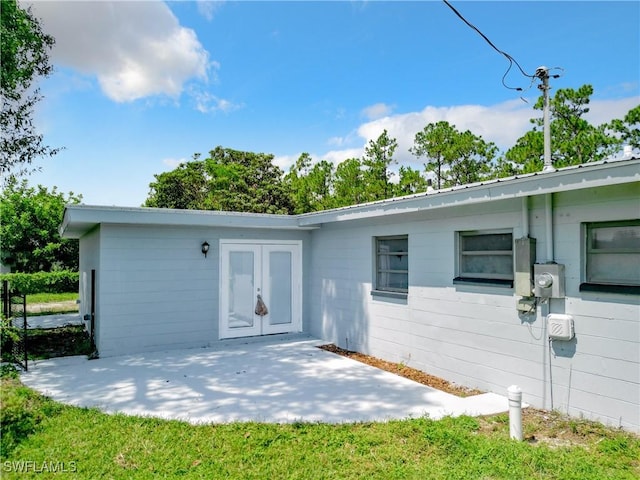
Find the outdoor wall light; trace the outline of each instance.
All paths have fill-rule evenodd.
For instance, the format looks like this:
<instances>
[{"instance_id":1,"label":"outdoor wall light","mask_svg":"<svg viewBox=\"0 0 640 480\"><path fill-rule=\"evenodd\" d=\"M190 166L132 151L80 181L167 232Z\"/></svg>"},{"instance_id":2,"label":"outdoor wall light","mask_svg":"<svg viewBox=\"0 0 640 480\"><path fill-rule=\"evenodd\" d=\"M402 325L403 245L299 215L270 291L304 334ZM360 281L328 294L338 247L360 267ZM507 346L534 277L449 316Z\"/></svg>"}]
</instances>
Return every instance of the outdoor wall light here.
<instances>
[{"instance_id":1,"label":"outdoor wall light","mask_svg":"<svg viewBox=\"0 0 640 480\"><path fill-rule=\"evenodd\" d=\"M203 242L201 246L201 250L203 254L205 257L206 258L210 247L209 243L205 241L206 242Z\"/></svg>"}]
</instances>

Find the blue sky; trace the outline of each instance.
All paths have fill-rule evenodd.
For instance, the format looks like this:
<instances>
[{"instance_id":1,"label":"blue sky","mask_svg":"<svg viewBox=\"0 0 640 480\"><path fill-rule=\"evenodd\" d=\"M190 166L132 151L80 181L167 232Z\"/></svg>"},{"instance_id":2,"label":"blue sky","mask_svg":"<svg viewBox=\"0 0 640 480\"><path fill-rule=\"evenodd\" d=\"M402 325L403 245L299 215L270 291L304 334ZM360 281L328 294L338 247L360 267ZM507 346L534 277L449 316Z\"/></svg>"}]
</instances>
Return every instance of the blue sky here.
<instances>
[{"instance_id":1,"label":"blue sky","mask_svg":"<svg viewBox=\"0 0 640 480\"><path fill-rule=\"evenodd\" d=\"M154 176L217 146L272 154L285 172L302 152L337 163L347 158L361 156L365 145L386 129L399 143L396 156L400 163L418 168L422 165L409 152L415 133L431 122L445 120L508 149L529 128L538 89L514 67L506 79L508 86L531 88L521 93L503 87L501 79L509 63L440 1L205 2L40 2L26 2L57 41L52 54L56 73L39 84L45 98L37 108L37 123L49 145L66 147L58 156L37 163L43 170L31 176L29 182L82 194L85 203L139 207L145 200ZM517 60L526 72L532 74L538 66L562 67L562 77L552 81L553 89L594 85L590 118L595 125L621 116L640 103L640 4L636 2L450 2L500 48Z\"/></svg>"}]
</instances>

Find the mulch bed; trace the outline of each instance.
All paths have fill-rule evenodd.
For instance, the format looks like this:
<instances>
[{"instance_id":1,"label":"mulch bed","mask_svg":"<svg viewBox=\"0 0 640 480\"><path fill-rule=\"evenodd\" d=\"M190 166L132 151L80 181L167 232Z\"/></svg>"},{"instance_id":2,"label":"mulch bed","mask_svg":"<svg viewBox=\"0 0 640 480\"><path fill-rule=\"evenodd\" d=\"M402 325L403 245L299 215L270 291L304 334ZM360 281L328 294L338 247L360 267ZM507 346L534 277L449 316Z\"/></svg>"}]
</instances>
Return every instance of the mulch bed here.
<instances>
[{"instance_id":1,"label":"mulch bed","mask_svg":"<svg viewBox=\"0 0 640 480\"><path fill-rule=\"evenodd\" d=\"M352 351L343 349L333 344L320 345L318 348L337 354L398 375L439 390L461 397L466 397L484 393L481 391L460 386L440 378L400 363L389 362L375 357Z\"/></svg>"}]
</instances>

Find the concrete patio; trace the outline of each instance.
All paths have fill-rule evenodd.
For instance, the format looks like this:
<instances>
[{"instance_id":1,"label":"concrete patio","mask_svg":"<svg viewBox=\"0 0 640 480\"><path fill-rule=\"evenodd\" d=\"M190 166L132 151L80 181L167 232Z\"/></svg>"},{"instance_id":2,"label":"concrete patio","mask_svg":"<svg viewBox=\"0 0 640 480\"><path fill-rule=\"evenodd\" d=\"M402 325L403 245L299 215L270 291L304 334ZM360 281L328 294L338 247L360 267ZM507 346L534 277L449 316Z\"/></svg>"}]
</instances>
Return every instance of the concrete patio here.
<instances>
[{"instance_id":1,"label":"concrete patio","mask_svg":"<svg viewBox=\"0 0 640 480\"><path fill-rule=\"evenodd\" d=\"M70 357L31 362L29 372L22 374L23 383L60 402L83 407L97 407L103 411L181 420L193 423L248 421L285 423L298 421L334 423L414 418L427 415L435 419L447 416L491 414L508 411L507 397L490 393L464 398L448 394L344 357L316 348L325 343L309 337L285 336L226 342L214 348L167 351L92 360L81 357Z\"/></svg>"},{"instance_id":2,"label":"concrete patio","mask_svg":"<svg viewBox=\"0 0 640 480\"><path fill-rule=\"evenodd\" d=\"M58 314L44 315L27 316L27 328L32 329L46 329L57 328L69 325L81 325L83 321L78 313L62 313ZM23 319L18 317L12 319L14 327L23 328Z\"/></svg>"}]
</instances>

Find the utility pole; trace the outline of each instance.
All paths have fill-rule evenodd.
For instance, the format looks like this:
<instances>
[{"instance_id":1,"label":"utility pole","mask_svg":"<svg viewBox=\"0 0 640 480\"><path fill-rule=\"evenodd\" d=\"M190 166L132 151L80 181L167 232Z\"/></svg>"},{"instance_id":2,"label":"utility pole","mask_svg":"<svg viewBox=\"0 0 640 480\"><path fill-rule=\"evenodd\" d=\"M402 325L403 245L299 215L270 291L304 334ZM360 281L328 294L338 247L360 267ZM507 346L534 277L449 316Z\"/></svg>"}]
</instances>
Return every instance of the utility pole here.
<instances>
[{"instance_id":1,"label":"utility pole","mask_svg":"<svg viewBox=\"0 0 640 480\"><path fill-rule=\"evenodd\" d=\"M550 119L549 118L550 113L549 96L549 69L544 66L536 68L535 76L540 79L542 83L538 87L543 93L543 124L544 146L544 165L543 172L551 172L556 171L552 164L551 153Z\"/></svg>"}]
</instances>

